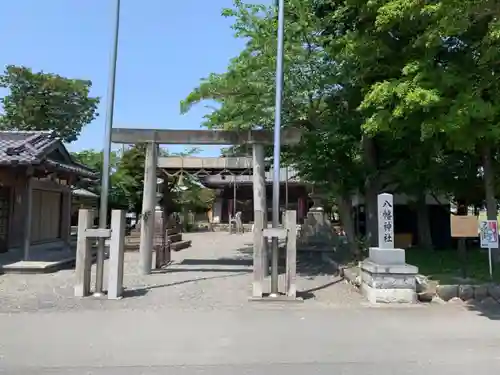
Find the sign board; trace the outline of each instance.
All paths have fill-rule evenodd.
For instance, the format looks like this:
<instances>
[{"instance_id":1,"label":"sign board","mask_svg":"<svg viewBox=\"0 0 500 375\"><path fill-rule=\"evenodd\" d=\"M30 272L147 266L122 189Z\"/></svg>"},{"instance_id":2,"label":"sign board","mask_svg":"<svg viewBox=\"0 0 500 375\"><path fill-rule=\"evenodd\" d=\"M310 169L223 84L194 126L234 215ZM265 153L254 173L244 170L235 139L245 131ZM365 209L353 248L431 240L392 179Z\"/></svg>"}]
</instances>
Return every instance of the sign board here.
<instances>
[{"instance_id":1,"label":"sign board","mask_svg":"<svg viewBox=\"0 0 500 375\"><path fill-rule=\"evenodd\" d=\"M480 238L481 248L487 248L489 249L494 248L498 248L499 239L498 236L498 224L496 220L481 220L479 224L479 232Z\"/></svg>"},{"instance_id":2,"label":"sign board","mask_svg":"<svg viewBox=\"0 0 500 375\"><path fill-rule=\"evenodd\" d=\"M394 248L394 219L393 194L384 193L378 195L377 203L378 221L378 242L380 248Z\"/></svg>"},{"instance_id":3,"label":"sign board","mask_svg":"<svg viewBox=\"0 0 500 375\"><path fill-rule=\"evenodd\" d=\"M463 216L451 215L451 236L454 238L476 238L478 235L478 219L474 216Z\"/></svg>"}]
</instances>

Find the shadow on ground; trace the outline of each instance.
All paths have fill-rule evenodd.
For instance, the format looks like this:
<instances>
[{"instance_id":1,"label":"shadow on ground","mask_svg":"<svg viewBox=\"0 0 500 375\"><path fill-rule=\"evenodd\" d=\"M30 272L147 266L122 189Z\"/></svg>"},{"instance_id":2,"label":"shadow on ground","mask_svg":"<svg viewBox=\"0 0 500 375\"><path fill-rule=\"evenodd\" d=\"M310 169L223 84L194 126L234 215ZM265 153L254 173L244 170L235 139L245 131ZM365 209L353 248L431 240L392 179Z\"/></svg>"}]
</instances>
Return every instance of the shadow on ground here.
<instances>
[{"instance_id":1,"label":"shadow on ground","mask_svg":"<svg viewBox=\"0 0 500 375\"><path fill-rule=\"evenodd\" d=\"M297 277L301 277L312 280L318 276L337 276L335 279L310 289L302 290L297 290L297 296L306 300L315 298L315 292L331 287L343 281L338 272L330 263L324 261L320 252L297 252ZM286 253L284 245L283 243L280 247L279 268L279 274L285 274L286 270ZM243 248L238 249L238 253L240 253L245 261L250 261L251 266L253 263L253 246L248 246Z\"/></svg>"},{"instance_id":2,"label":"shadow on ground","mask_svg":"<svg viewBox=\"0 0 500 375\"><path fill-rule=\"evenodd\" d=\"M500 320L500 303L491 299L486 302L481 302L477 301L468 302L466 306L469 311L474 311L480 316L486 317L491 320Z\"/></svg>"},{"instance_id":3,"label":"shadow on ground","mask_svg":"<svg viewBox=\"0 0 500 375\"><path fill-rule=\"evenodd\" d=\"M338 270L333 267L330 263L324 261L320 252L297 252L297 276L300 276L308 278L314 278L315 276L328 275L338 275ZM249 262L249 266L253 265L253 246L248 246L237 250L242 255L239 259ZM279 273L285 273L286 261L286 254L284 246L280 246L279 263Z\"/></svg>"},{"instance_id":4,"label":"shadow on ground","mask_svg":"<svg viewBox=\"0 0 500 375\"><path fill-rule=\"evenodd\" d=\"M217 279L225 279L233 277L237 277L244 273L248 273L252 272L247 270L245 271L239 270L238 273L218 276L204 277L192 279L185 280L164 284L152 285L140 288L125 289L123 293L123 298L127 298L140 297L144 296L151 290L161 288L166 288L185 284ZM232 272L227 270L224 272Z\"/></svg>"},{"instance_id":5,"label":"shadow on ground","mask_svg":"<svg viewBox=\"0 0 500 375\"><path fill-rule=\"evenodd\" d=\"M208 280L232 278L252 273L253 263L253 246L245 246L236 250L236 255L232 257L210 258L189 258L183 259L178 262L173 262L162 269L153 271L153 274L162 274L166 275L170 274L187 273L185 274L205 273L208 277L200 277L163 284L153 285L130 289L126 289L123 294L123 298L140 297L146 295L149 291L159 288L166 288L178 285L201 282ZM305 300L316 298L315 292L328 288L342 281L342 278L338 277L338 272L328 263L323 261L320 253L299 253L297 255L297 278L313 280L318 276L331 276L318 282L321 285L316 285L308 289L298 290L297 295ZM280 245L279 274L285 274L286 270L285 255L285 247ZM208 276L211 272L219 275Z\"/></svg>"},{"instance_id":6,"label":"shadow on ground","mask_svg":"<svg viewBox=\"0 0 500 375\"><path fill-rule=\"evenodd\" d=\"M344 280L340 278L335 280L319 286L312 288L304 290L301 290L297 291L297 297L299 297L305 300L312 299L316 297L314 293L315 292L322 290L335 285L343 281Z\"/></svg>"}]
</instances>

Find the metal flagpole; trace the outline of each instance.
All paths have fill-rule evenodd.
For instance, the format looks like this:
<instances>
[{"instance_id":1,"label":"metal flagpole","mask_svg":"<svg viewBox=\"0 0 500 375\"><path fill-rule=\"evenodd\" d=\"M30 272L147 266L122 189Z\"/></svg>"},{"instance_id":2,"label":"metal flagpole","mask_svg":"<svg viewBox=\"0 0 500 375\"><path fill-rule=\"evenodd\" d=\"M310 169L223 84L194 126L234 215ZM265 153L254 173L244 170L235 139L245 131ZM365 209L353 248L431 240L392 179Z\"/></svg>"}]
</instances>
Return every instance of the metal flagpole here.
<instances>
[{"instance_id":1,"label":"metal flagpole","mask_svg":"<svg viewBox=\"0 0 500 375\"><path fill-rule=\"evenodd\" d=\"M275 91L275 113L274 136L273 169L273 186L272 209L272 228L279 228L280 204L279 198L280 182L280 173L281 131L281 119L283 88L283 64L284 42L284 0L277 0L278 10L278 27L277 50L277 55ZM279 292L278 287L278 238L273 236L272 241L271 281L271 297L277 297Z\"/></svg>"},{"instance_id":2,"label":"metal flagpole","mask_svg":"<svg viewBox=\"0 0 500 375\"><path fill-rule=\"evenodd\" d=\"M116 73L119 32L120 10L120 0L116 0L114 18L115 16L114 32L110 65L110 72L108 86L108 99L106 111L105 130L105 140L103 156L103 163L101 181L100 205L99 216L99 228L107 228L107 219L110 172L111 132L113 123ZM94 296L103 296L103 291L104 266L105 252L105 242L103 238L99 238L96 265L96 287Z\"/></svg>"}]
</instances>

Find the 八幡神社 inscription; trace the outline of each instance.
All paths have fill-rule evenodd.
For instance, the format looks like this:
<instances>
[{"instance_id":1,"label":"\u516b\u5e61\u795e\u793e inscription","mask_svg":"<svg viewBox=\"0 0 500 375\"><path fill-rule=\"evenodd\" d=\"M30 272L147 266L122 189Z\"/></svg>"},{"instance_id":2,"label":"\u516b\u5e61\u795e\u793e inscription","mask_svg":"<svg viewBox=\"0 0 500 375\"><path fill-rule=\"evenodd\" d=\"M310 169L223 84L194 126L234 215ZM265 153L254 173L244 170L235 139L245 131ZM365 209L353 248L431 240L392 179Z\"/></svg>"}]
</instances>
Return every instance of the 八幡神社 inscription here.
<instances>
[{"instance_id":1,"label":"\u516b\u5e61\u795e\u793e inscription","mask_svg":"<svg viewBox=\"0 0 500 375\"><path fill-rule=\"evenodd\" d=\"M378 194L378 201L377 199L378 207L378 237L379 247L384 248L394 248L394 232L393 195L388 193Z\"/></svg>"}]
</instances>

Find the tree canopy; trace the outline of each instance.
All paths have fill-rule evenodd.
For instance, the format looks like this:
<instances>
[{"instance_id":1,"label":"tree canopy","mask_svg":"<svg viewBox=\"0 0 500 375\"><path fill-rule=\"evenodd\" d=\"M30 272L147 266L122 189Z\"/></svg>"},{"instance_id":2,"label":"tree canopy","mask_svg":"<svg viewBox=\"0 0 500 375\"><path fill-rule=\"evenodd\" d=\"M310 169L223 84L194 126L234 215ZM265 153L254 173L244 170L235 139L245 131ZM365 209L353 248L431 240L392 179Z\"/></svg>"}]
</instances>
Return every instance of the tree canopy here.
<instances>
[{"instance_id":1,"label":"tree canopy","mask_svg":"<svg viewBox=\"0 0 500 375\"><path fill-rule=\"evenodd\" d=\"M9 65L0 77L0 87L8 90L7 95L0 99L3 109L3 113L0 117L0 128L7 130L41 130L54 131L64 142L72 142L76 140L85 126L95 119L100 98L90 96L91 81L66 78L56 74L41 72L33 72L29 67Z\"/></svg>"},{"instance_id":2,"label":"tree canopy","mask_svg":"<svg viewBox=\"0 0 500 375\"><path fill-rule=\"evenodd\" d=\"M111 152L110 167L111 171L110 180L109 203L110 208L125 209L136 214L140 214L142 206L144 179L144 168L146 149L146 144L137 144L126 149ZM182 190L177 189L178 177L164 177L165 184L163 193L166 206L168 212L179 212L184 209L195 211L206 210L211 204L214 198L212 190L203 187L191 176L186 175L182 182L186 189ZM103 152L91 149L72 153L73 158L78 161L98 171L102 171ZM199 148L192 148L176 154L178 156L189 156L199 152ZM100 185L87 187L93 192L100 195ZM170 156L169 151L160 147L160 156Z\"/></svg>"},{"instance_id":3,"label":"tree canopy","mask_svg":"<svg viewBox=\"0 0 500 375\"><path fill-rule=\"evenodd\" d=\"M336 200L347 234L352 233L351 198L357 192L365 196L368 242L376 244L376 195L383 191L407 194L415 203L419 220L419 243L431 248L428 212L424 203L427 196L446 196L450 199L478 205L486 203L489 218L497 218L495 172L498 168L499 125L498 64L500 37L499 7L496 1L452 0L438 1L386 0L286 0L285 15L283 127L301 127L304 135L299 146L282 148L283 160L296 168L302 177L320 187ZM229 61L226 72L209 74L181 103L181 111L186 112L195 104L208 100L219 103L205 118L205 127L229 129L272 128L274 121L274 93L276 57L277 11L275 5L249 4L241 0L235 0L233 7L222 11L222 16L232 18L235 37L245 40L245 50Z\"/></svg>"}]
</instances>

